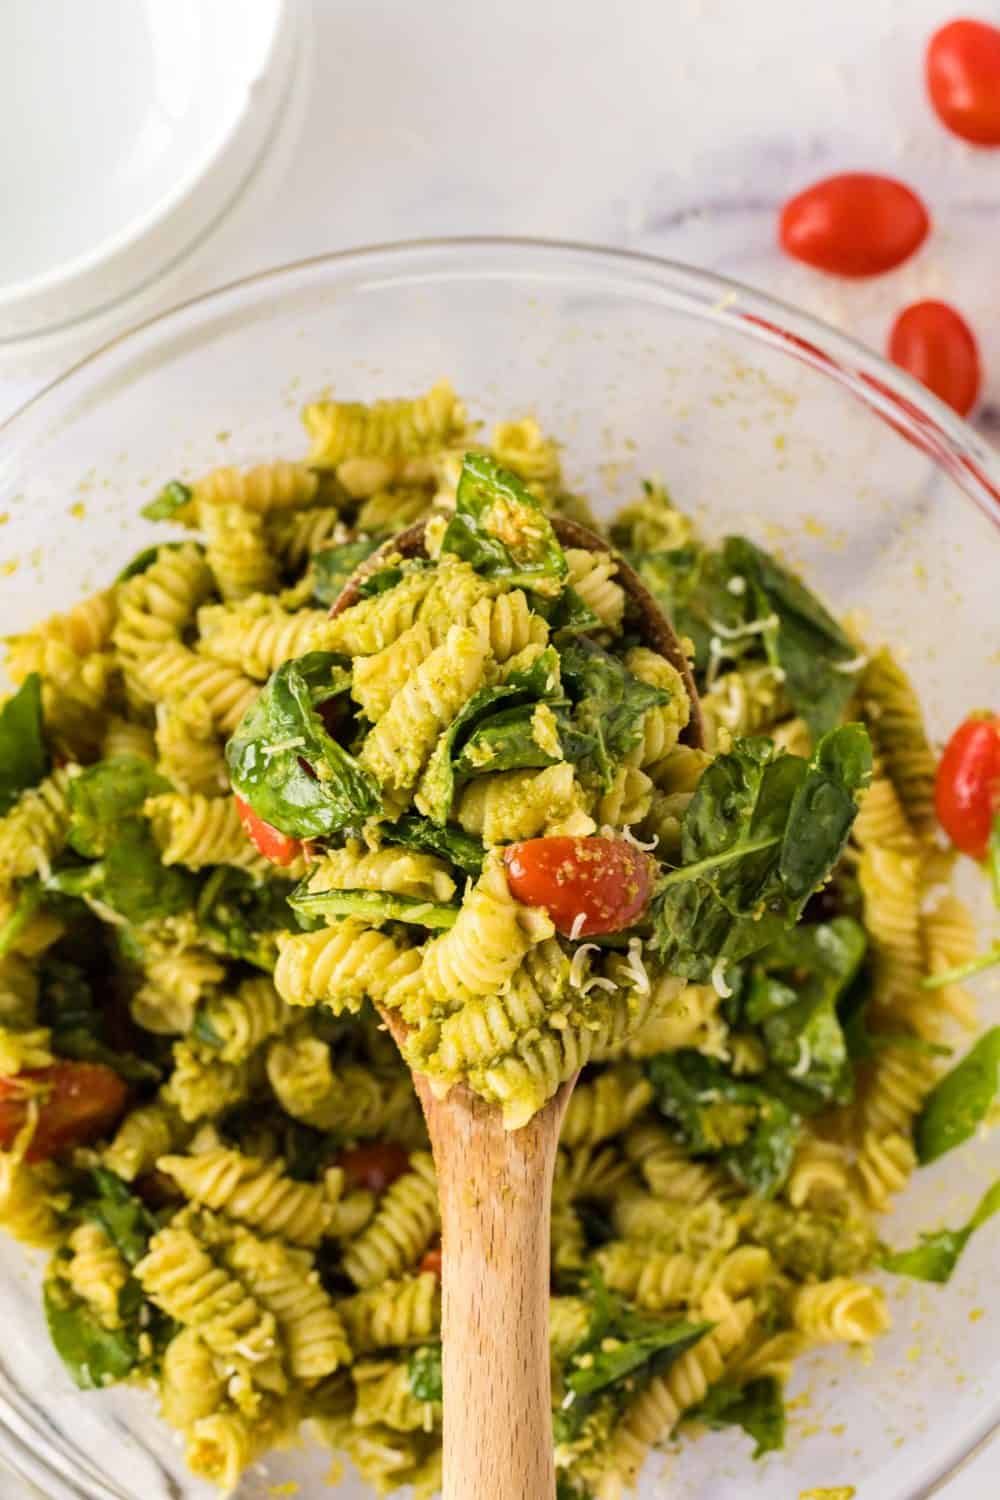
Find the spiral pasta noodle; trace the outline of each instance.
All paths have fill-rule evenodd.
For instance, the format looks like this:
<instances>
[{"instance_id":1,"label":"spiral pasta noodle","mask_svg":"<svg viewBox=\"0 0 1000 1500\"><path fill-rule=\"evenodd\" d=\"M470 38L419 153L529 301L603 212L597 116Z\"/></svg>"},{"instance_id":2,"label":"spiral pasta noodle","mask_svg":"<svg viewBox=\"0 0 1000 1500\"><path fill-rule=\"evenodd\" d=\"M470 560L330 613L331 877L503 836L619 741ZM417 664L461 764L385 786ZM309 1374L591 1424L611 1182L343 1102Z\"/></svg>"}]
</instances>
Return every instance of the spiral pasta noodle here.
<instances>
[{"instance_id":1,"label":"spiral pasta noodle","mask_svg":"<svg viewBox=\"0 0 1000 1500\"><path fill-rule=\"evenodd\" d=\"M260 873L266 872L269 866L246 836L235 800L231 797L208 798L200 794L166 793L147 799L143 811L150 820L165 865L180 864L192 869L223 864Z\"/></svg>"},{"instance_id":2,"label":"spiral pasta noodle","mask_svg":"<svg viewBox=\"0 0 1000 1500\"><path fill-rule=\"evenodd\" d=\"M326 623L326 611L304 609L288 611L267 594L251 594L234 604L201 606L198 618L200 637L197 648L206 656L237 669L249 677L262 681L287 660L300 656L308 650L312 635Z\"/></svg>"},{"instance_id":3,"label":"spiral pasta noodle","mask_svg":"<svg viewBox=\"0 0 1000 1500\"><path fill-rule=\"evenodd\" d=\"M566 552L569 582L583 601L606 627L617 630L621 625L625 607L625 594L620 584L615 581L617 566L612 556L576 548L569 548Z\"/></svg>"},{"instance_id":4,"label":"spiral pasta noodle","mask_svg":"<svg viewBox=\"0 0 1000 1500\"><path fill-rule=\"evenodd\" d=\"M511 896L501 862L491 858L473 892L465 900L455 924L447 933L431 942L424 951L420 977L431 995L445 1005L468 996L492 994L501 987L512 975L532 946L554 935L552 921L539 909L522 906Z\"/></svg>"},{"instance_id":5,"label":"spiral pasta noodle","mask_svg":"<svg viewBox=\"0 0 1000 1500\"><path fill-rule=\"evenodd\" d=\"M339 1309L349 1336L351 1347L360 1355L383 1348L402 1347L424 1343L438 1336L440 1328L440 1287L438 1278L432 1271L388 1281L356 1294L339 1305Z\"/></svg>"},{"instance_id":6,"label":"spiral pasta noodle","mask_svg":"<svg viewBox=\"0 0 1000 1500\"><path fill-rule=\"evenodd\" d=\"M241 1232L224 1251L226 1263L261 1306L274 1316L285 1350L289 1375L307 1382L315 1382L351 1362L352 1356L343 1323L316 1270L313 1258L307 1251L290 1248L273 1239L262 1240Z\"/></svg>"},{"instance_id":7,"label":"spiral pasta noodle","mask_svg":"<svg viewBox=\"0 0 1000 1500\"><path fill-rule=\"evenodd\" d=\"M279 938L279 956L273 977L279 994L290 1005L307 1006L321 1003L332 1008L357 1010L366 995L377 1003L385 999L392 989L420 968L420 955L413 949L397 941L388 933L369 928L356 919L348 918L333 927L302 934L286 934Z\"/></svg>"},{"instance_id":8,"label":"spiral pasta noodle","mask_svg":"<svg viewBox=\"0 0 1000 1500\"><path fill-rule=\"evenodd\" d=\"M311 466L323 469L335 468L349 458L413 456L446 446L458 438L466 425L465 409L447 381L440 381L424 396L414 399L377 401L371 407L356 403L328 401L313 403L304 409L303 420L313 444L309 457Z\"/></svg>"},{"instance_id":9,"label":"spiral pasta noodle","mask_svg":"<svg viewBox=\"0 0 1000 1500\"><path fill-rule=\"evenodd\" d=\"M460 795L457 808L457 820L467 832L479 834L487 844L492 845L548 834L585 835L595 830L595 821L585 810L571 764L563 762L540 770L512 770L474 779Z\"/></svg>"},{"instance_id":10,"label":"spiral pasta noodle","mask_svg":"<svg viewBox=\"0 0 1000 1500\"><path fill-rule=\"evenodd\" d=\"M266 1163L229 1148L221 1147L192 1156L164 1156L158 1162L158 1170L173 1178L189 1201L269 1234L280 1235L298 1245L312 1247L318 1244L331 1225L337 1194L331 1196L325 1185L294 1181L284 1173L282 1160Z\"/></svg>"},{"instance_id":11,"label":"spiral pasta noodle","mask_svg":"<svg viewBox=\"0 0 1000 1500\"><path fill-rule=\"evenodd\" d=\"M796 1327L810 1338L820 1342L867 1343L889 1327L890 1319L881 1288L839 1277L800 1288L793 1298L792 1312Z\"/></svg>"},{"instance_id":12,"label":"spiral pasta noodle","mask_svg":"<svg viewBox=\"0 0 1000 1500\"><path fill-rule=\"evenodd\" d=\"M440 1227L437 1187L432 1160L427 1153L416 1153L411 1157L409 1170L387 1190L372 1221L362 1233L348 1245L343 1258L344 1270L358 1288L364 1290L383 1282L414 1266Z\"/></svg>"}]
</instances>

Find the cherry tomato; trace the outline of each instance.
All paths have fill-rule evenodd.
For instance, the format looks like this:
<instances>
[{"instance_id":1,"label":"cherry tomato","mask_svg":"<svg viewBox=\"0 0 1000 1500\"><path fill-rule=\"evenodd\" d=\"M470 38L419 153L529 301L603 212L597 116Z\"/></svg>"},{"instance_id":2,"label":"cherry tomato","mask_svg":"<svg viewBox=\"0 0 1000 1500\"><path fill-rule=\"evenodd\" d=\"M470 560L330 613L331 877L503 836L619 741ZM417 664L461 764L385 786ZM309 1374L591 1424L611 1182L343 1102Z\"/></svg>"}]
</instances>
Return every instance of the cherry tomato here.
<instances>
[{"instance_id":1,"label":"cherry tomato","mask_svg":"<svg viewBox=\"0 0 1000 1500\"><path fill-rule=\"evenodd\" d=\"M977 344L971 329L959 313L945 303L930 300L910 305L899 314L889 334L888 356L896 364L918 379L939 398L964 417L974 406L980 388L980 364Z\"/></svg>"},{"instance_id":2,"label":"cherry tomato","mask_svg":"<svg viewBox=\"0 0 1000 1500\"><path fill-rule=\"evenodd\" d=\"M373 1143L340 1152L335 1163L343 1169L349 1187L364 1188L376 1193L382 1192L406 1172L409 1165L409 1155L400 1145L392 1143Z\"/></svg>"},{"instance_id":3,"label":"cherry tomato","mask_svg":"<svg viewBox=\"0 0 1000 1500\"><path fill-rule=\"evenodd\" d=\"M983 146L1000 145L1000 29L983 21L960 19L947 24L934 33L928 45L926 57L926 84L933 108L946 128L966 141Z\"/></svg>"},{"instance_id":4,"label":"cherry tomato","mask_svg":"<svg viewBox=\"0 0 1000 1500\"><path fill-rule=\"evenodd\" d=\"M846 173L819 181L789 200L782 210L779 228L779 242L787 254L821 270L848 277L865 277L881 274L901 264L921 245L929 229L929 216L921 200L905 185L893 179L866 173Z\"/></svg>"},{"instance_id":5,"label":"cherry tomato","mask_svg":"<svg viewBox=\"0 0 1000 1500\"><path fill-rule=\"evenodd\" d=\"M554 836L532 839L509 846L504 853L509 888L517 900L546 909L558 930L565 935L584 936L619 931L633 924L646 906L652 887L652 865L647 856L632 843L619 838Z\"/></svg>"},{"instance_id":6,"label":"cherry tomato","mask_svg":"<svg viewBox=\"0 0 1000 1500\"><path fill-rule=\"evenodd\" d=\"M241 822L249 838L263 856L275 864L284 867L290 865L302 851L302 842L283 833L257 816L248 802L234 794Z\"/></svg>"},{"instance_id":7,"label":"cherry tomato","mask_svg":"<svg viewBox=\"0 0 1000 1500\"><path fill-rule=\"evenodd\" d=\"M971 716L956 729L948 742L938 767L935 788L935 804L939 822L954 845L979 861L986 857L994 820L1000 812L1000 717L993 714Z\"/></svg>"},{"instance_id":8,"label":"cherry tomato","mask_svg":"<svg viewBox=\"0 0 1000 1500\"><path fill-rule=\"evenodd\" d=\"M85 1143L104 1133L124 1111L127 1094L126 1084L113 1070L101 1064L65 1061L40 1069L28 1070L15 1076L0 1077L0 1146L9 1149L25 1124L33 1101L37 1110L37 1124L26 1154L29 1163L46 1160L68 1149Z\"/></svg>"},{"instance_id":9,"label":"cherry tomato","mask_svg":"<svg viewBox=\"0 0 1000 1500\"><path fill-rule=\"evenodd\" d=\"M428 1251L423 1257L420 1263L419 1269L421 1273L430 1272L436 1275L440 1282L443 1268L443 1259L441 1247L437 1247Z\"/></svg>"}]
</instances>

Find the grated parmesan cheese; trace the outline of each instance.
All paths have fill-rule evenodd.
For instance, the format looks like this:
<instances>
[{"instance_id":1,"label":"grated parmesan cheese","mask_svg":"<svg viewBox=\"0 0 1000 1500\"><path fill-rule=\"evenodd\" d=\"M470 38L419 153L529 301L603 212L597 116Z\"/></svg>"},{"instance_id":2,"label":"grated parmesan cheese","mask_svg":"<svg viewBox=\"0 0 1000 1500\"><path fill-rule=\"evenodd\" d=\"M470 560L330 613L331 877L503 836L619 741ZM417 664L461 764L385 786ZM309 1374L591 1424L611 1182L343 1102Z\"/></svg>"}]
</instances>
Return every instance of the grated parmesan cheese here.
<instances>
[{"instance_id":1,"label":"grated parmesan cheese","mask_svg":"<svg viewBox=\"0 0 1000 1500\"><path fill-rule=\"evenodd\" d=\"M710 978L712 986L719 997L725 999L731 997L734 992L732 986L726 981L725 974L726 960L720 956L716 961L712 969Z\"/></svg>"}]
</instances>

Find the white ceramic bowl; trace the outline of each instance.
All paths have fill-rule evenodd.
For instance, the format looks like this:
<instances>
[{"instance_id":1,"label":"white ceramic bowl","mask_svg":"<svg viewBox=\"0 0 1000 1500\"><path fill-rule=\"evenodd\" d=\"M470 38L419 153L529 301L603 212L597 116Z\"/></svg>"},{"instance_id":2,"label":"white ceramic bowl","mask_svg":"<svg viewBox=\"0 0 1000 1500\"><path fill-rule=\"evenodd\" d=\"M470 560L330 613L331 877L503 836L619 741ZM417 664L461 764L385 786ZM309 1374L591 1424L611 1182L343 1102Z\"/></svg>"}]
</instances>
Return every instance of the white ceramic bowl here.
<instances>
[{"instance_id":1,"label":"white ceramic bowl","mask_svg":"<svg viewBox=\"0 0 1000 1500\"><path fill-rule=\"evenodd\" d=\"M291 0L88 0L6 0L0 9L0 178L5 229L0 236L0 340L22 339L96 312L146 284L193 244L226 209L271 135L293 62L298 6Z\"/></svg>"},{"instance_id":2,"label":"white ceramic bowl","mask_svg":"<svg viewBox=\"0 0 1000 1500\"><path fill-rule=\"evenodd\" d=\"M676 501L712 533L741 528L797 563L839 610L861 608L869 638L890 640L905 656L939 740L970 707L997 702L1000 465L978 436L902 374L835 332L741 287L653 259L567 246L482 241L416 245L334 256L252 278L143 325L70 372L0 430L0 576L4 577L3 630L14 630L109 579L129 556L164 532L139 519L139 507L167 479L216 465L305 452L297 408L323 386L360 399L422 390L446 373L482 418L531 411L566 443L566 471L608 510L632 493L641 475L663 475ZM745 1439L727 1433L687 1445L671 1471L671 1500L793 1500L811 1486L856 1485L856 1500L920 1500L996 1426L1000 1415L1000 1295L995 1288L1000 1219L976 1236L948 1288L887 1281L896 1326L868 1362L840 1348L809 1357L793 1379L789 1450L754 1466ZM0 1454L55 1500L162 1500L210 1493L185 1475L181 1456L141 1392L77 1393L48 1346L35 1285L19 1247L0 1247ZM1000 1165L998 1133L919 1173L885 1232L897 1244L909 1244L918 1229L961 1223ZM263 1500L270 1486L292 1477L304 1481L303 1496L325 1494L326 1454L278 1455L240 1491ZM642 1481L645 1500L666 1492L657 1458ZM334 1492L344 1500L360 1500L368 1491L349 1477Z\"/></svg>"}]
</instances>

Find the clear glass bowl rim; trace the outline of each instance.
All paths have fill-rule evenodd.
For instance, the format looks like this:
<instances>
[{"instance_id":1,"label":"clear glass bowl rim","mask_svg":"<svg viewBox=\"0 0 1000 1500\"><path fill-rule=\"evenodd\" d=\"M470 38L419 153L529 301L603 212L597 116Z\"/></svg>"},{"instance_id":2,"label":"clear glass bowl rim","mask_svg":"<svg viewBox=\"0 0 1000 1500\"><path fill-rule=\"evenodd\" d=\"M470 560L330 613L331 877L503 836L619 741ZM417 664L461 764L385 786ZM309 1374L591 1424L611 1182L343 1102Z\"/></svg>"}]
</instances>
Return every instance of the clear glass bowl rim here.
<instances>
[{"instance_id":1,"label":"clear glass bowl rim","mask_svg":"<svg viewBox=\"0 0 1000 1500\"><path fill-rule=\"evenodd\" d=\"M476 274L556 275L574 271L603 276L622 293L631 290L654 297L675 310L786 353L839 383L901 436L920 448L1000 530L1000 456L974 428L912 377L848 335L805 312L731 278L647 253L572 241L511 236L451 236L387 242L319 254L258 271L181 302L131 326L73 364L0 422L0 462L5 449L18 449L27 429L62 397L68 399L112 354L127 355L128 347L169 331L172 325L212 314L264 290L327 271L345 273L378 267L380 283L405 282L415 277L439 281Z\"/></svg>"},{"instance_id":2,"label":"clear glass bowl rim","mask_svg":"<svg viewBox=\"0 0 1000 1500\"><path fill-rule=\"evenodd\" d=\"M652 297L676 311L784 353L834 380L903 438L919 447L1000 532L1000 455L970 425L913 378L853 338L805 312L729 277L647 253L574 241L515 236L446 236L383 242L311 256L257 271L185 300L135 324L82 357L0 421L0 479L8 459L16 463L37 424L46 424L52 412L101 375L102 366L190 322L205 322L272 287L276 294L299 278L322 280L322 273L377 272L379 285L467 278L471 275L557 278L572 272L604 278L607 290ZM947 1456L910 1500L929 1500L1000 1434L1000 1411L991 1411L967 1449ZM0 1401L0 1454L18 1470L19 1441L6 1426ZM116 1500L119 1492L102 1487L78 1491L72 1493Z\"/></svg>"}]
</instances>

